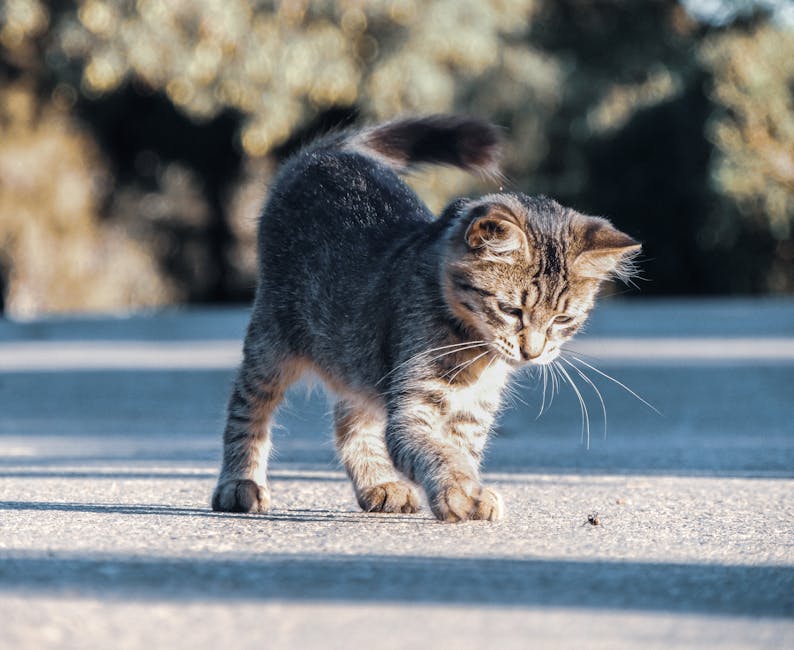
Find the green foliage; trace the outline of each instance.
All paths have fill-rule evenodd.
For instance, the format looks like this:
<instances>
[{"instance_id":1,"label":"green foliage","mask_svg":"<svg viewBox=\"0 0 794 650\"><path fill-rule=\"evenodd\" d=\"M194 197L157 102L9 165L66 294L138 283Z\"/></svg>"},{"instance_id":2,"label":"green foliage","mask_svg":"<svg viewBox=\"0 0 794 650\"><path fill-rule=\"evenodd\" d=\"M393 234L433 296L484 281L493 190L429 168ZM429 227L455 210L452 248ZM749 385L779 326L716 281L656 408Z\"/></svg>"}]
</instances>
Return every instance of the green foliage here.
<instances>
[{"instance_id":1,"label":"green foliage","mask_svg":"<svg viewBox=\"0 0 794 650\"><path fill-rule=\"evenodd\" d=\"M195 119L208 119L231 107L245 116L241 137L246 154L260 157L288 138L310 115L327 107L359 104L370 117L379 118L409 111L442 111L452 109L462 93L483 94L478 82L485 77L506 76L516 82L526 82L529 76L548 84L537 64L526 56L529 47L518 40L526 34L535 0L514 0L507 2L468 0L397 0L321 2L300 1L252 3L246 0L143 0L133 3L116 0L85 0L75 12L67 12L56 21L50 51L82 64L81 90L88 94L110 93L132 77L153 89L165 91L172 102ZM525 71L527 62L536 64L529 75Z\"/></svg>"},{"instance_id":2,"label":"green foliage","mask_svg":"<svg viewBox=\"0 0 794 650\"><path fill-rule=\"evenodd\" d=\"M700 49L700 56L712 74L711 95L716 107L707 125L707 134L715 146L711 166L711 184L722 200L702 238L707 246L743 245L740 239L750 231L770 239L768 267L760 289L793 292L794 285L794 34L781 28L762 24L746 32L735 30L708 39Z\"/></svg>"},{"instance_id":3,"label":"green foliage","mask_svg":"<svg viewBox=\"0 0 794 650\"><path fill-rule=\"evenodd\" d=\"M70 117L52 103L40 104L31 89L24 84L13 84L0 89L0 253L10 273L5 301L7 309L16 316L29 317L45 312L125 309L132 305L147 306L166 304L177 298L149 252L113 224L102 223L99 217L103 172L95 145Z\"/></svg>"},{"instance_id":4,"label":"green foliage","mask_svg":"<svg viewBox=\"0 0 794 650\"><path fill-rule=\"evenodd\" d=\"M506 165L510 188L549 194L580 209L608 216L645 241L648 256L646 292L793 292L794 117L792 113L794 35L758 19L720 30L697 24L675 0L594 2L575 0L281 0L90 0L50 3L39 0L3 0L0 7L0 272L7 271L5 309L15 314L98 308L110 309L185 300L246 299L254 282L255 213L278 160L338 110L370 122L409 112L468 111L492 118L510 133ZM454 195L489 189L455 170L432 170L410 181L435 210Z\"/></svg>"}]
</instances>

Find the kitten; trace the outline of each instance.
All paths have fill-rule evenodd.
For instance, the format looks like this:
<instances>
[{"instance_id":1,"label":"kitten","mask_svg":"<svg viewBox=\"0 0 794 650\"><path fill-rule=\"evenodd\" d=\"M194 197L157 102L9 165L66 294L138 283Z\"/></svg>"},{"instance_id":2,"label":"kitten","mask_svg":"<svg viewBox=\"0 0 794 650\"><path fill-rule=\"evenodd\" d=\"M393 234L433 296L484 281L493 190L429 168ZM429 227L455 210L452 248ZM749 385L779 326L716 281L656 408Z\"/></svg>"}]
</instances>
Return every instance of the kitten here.
<instances>
[{"instance_id":1,"label":"kitten","mask_svg":"<svg viewBox=\"0 0 794 650\"><path fill-rule=\"evenodd\" d=\"M272 416L287 387L305 371L314 371L339 397L334 413L336 445L363 511L416 513L420 502L415 485L423 487L434 515L441 520L499 519L504 509L499 494L481 484L479 467L504 386L513 372L525 364L549 364L587 318L601 280L621 270L640 245L601 218L584 216L549 199L514 193L491 194L475 200L457 199L437 219L397 174L423 162L445 164L492 174L498 170L499 141L495 127L474 118L442 115L401 120L354 133L331 135L289 159L276 177L260 220L258 288L244 346L244 358L229 401L221 474L212 499L213 510L240 512L267 511L270 501L266 478Z\"/></svg>"}]
</instances>

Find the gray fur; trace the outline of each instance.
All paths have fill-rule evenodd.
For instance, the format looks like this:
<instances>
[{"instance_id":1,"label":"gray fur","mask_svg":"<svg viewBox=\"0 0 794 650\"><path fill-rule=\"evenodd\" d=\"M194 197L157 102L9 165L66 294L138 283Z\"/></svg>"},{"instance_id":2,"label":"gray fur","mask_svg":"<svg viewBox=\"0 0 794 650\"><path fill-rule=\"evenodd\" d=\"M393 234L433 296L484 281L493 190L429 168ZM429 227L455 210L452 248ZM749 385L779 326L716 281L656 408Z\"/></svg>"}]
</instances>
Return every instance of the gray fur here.
<instances>
[{"instance_id":1,"label":"gray fur","mask_svg":"<svg viewBox=\"0 0 794 650\"><path fill-rule=\"evenodd\" d=\"M335 414L337 448L364 511L416 512L419 502L414 483L424 489L433 512L439 520L498 519L504 510L499 495L482 486L478 467L510 373L525 363L547 364L587 318L599 283L639 246L604 220L581 215L550 200L517 194L494 194L475 201L457 200L437 219L393 171L424 163L442 163L493 172L498 154L496 129L478 120L456 116L434 116L394 122L357 133L336 135L319 142L289 160L277 176L262 214L259 231L259 281L241 367L230 398L221 474L212 501L213 509L225 511L265 511L269 505L266 474L272 416L287 387L307 370L317 373L340 398ZM561 326L553 318L570 318Z\"/></svg>"}]
</instances>

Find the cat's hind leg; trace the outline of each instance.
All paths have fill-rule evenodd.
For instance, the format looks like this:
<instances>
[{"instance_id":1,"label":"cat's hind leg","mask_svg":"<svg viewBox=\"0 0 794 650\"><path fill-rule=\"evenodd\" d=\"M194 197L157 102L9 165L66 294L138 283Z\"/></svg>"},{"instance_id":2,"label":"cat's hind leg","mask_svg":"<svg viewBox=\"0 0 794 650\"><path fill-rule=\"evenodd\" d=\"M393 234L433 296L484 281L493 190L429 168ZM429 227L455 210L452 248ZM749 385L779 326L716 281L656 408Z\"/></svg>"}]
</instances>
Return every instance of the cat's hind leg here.
<instances>
[{"instance_id":1,"label":"cat's hind leg","mask_svg":"<svg viewBox=\"0 0 794 650\"><path fill-rule=\"evenodd\" d=\"M228 406L227 421L223 437L223 458L220 476L212 498L212 509L216 511L237 512L263 512L269 508L270 498L267 483L267 467L271 446L271 426L273 414L288 387L300 375L300 365L292 359L275 360L267 353L246 349L242 365L235 380Z\"/></svg>"},{"instance_id":2,"label":"cat's hind leg","mask_svg":"<svg viewBox=\"0 0 794 650\"><path fill-rule=\"evenodd\" d=\"M341 400L336 405L334 413L336 443L339 456L352 481L359 505L365 512L412 513L419 511L419 497L416 489L397 472L389 456L384 439L386 416L375 408L368 408L348 400Z\"/></svg>"}]
</instances>

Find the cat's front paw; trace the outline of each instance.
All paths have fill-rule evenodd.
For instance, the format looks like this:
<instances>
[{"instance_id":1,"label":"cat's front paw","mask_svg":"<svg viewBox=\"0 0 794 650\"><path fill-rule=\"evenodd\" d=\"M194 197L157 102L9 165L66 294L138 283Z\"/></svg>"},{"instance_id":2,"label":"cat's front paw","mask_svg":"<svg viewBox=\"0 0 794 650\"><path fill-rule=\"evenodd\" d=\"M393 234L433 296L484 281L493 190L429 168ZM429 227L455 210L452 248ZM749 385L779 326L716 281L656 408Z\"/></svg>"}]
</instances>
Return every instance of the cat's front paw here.
<instances>
[{"instance_id":1,"label":"cat's front paw","mask_svg":"<svg viewBox=\"0 0 794 650\"><path fill-rule=\"evenodd\" d=\"M416 513L419 509L419 497L414 487L404 481L394 481L380 484L362 491L358 498L359 506L366 512L401 513Z\"/></svg>"},{"instance_id":2,"label":"cat's front paw","mask_svg":"<svg viewBox=\"0 0 794 650\"><path fill-rule=\"evenodd\" d=\"M211 504L214 511L249 513L264 512L269 509L270 497L267 487L258 484L252 480L246 479L234 479L219 483L214 491Z\"/></svg>"},{"instance_id":3,"label":"cat's front paw","mask_svg":"<svg viewBox=\"0 0 794 650\"><path fill-rule=\"evenodd\" d=\"M446 486L431 502L431 507L437 519L447 522L458 522L470 520L479 520L496 521L502 518L504 510L501 496L495 491L482 485L471 479L463 479Z\"/></svg>"}]
</instances>

